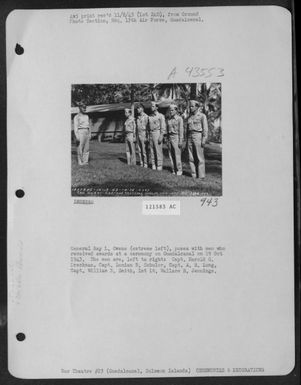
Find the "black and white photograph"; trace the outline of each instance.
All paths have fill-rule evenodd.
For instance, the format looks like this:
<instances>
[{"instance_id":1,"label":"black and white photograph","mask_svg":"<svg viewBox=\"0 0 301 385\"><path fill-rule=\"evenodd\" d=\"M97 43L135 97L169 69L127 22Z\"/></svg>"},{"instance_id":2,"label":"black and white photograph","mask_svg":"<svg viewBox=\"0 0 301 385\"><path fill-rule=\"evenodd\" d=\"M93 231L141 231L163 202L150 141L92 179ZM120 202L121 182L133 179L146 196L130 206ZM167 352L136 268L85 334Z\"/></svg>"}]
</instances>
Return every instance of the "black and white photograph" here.
<instances>
[{"instance_id":1,"label":"black and white photograph","mask_svg":"<svg viewBox=\"0 0 301 385\"><path fill-rule=\"evenodd\" d=\"M93 9L69 2L69 7L24 8L24 4L11 10L6 19L4 93L7 87L7 195L6 232L3 238L7 252L7 334L7 367L11 377L33 381L107 381L129 384L136 382L203 383L241 385L245 382L261 385L299 385L300 348L298 342L298 268L296 261L299 249L298 184L300 180L298 149L294 144L299 132L294 113L295 101L292 23L292 13L280 6L216 4L164 6L164 1L145 8L102 2Z\"/></svg>"},{"instance_id":2,"label":"black and white photograph","mask_svg":"<svg viewBox=\"0 0 301 385\"><path fill-rule=\"evenodd\" d=\"M148 84L72 84L71 89L71 144L72 166L72 196L222 196L222 83L209 83Z\"/></svg>"}]
</instances>

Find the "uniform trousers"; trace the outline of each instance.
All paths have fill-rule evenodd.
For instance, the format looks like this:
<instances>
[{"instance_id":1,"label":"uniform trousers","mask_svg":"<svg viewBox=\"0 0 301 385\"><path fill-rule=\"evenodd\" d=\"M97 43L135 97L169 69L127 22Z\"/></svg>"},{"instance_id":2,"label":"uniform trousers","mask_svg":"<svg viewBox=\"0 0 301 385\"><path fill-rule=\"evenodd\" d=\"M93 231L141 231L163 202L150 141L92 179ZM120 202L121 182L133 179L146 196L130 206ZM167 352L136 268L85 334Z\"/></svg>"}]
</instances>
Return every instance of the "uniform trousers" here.
<instances>
[{"instance_id":1,"label":"uniform trousers","mask_svg":"<svg viewBox=\"0 0 301 385\"><path fill-rule=\"evenodd\" d=\"M79 140L79 144L77 149L78 157L78 161L79 165L87 164L89 159L89 144L90 138L89 129L79 129L77 135L77 139Z\"/></svg>"},{"instance_id":2,"label":"uniform trousers","mask_svg":"<svg viewBox=\"0 0 301 385\"><path fill-rule=\"evenodd\" d=\"M192 176L195 177L204 178L205 176L205 166L204 149L202 145L202 133L200 132L193 131L189 133L188 138L188 146L189 160Z\"/></svg>"},{"instance_id":3,"label":"uniform trousers","mask_svg":"<svg viewBox=\"0 0 301 385\"><path fill-rule=\"evenodd\" d=\"M146 166L148 163L147 158L146 145L145 143L146 139L146 135L145 131L140 131L142 132L138 132L138 149L140 164Z\"/></svg>"},{"instance_id":4,"label":"uniform trousers","mask_svg":"<svg viewBox=\"0 0 301 385\"><path fill-rule=\"evenodd\" d=\"M172 135L169 135L169 147L168 145L169 155L173 172L182 171L181 153L181 149L179 147L179 136L176 134Z\"/></svg>"},{"instance_id":5,"label":"uniform trousers","mask_svg":"<svg viewBox=\"0 0 301 385\"><path fill-rule=\"evenodd\" d=\"M160 132L161 131L157 130L155 131L151 131L150 134L150 151L152 166L161 167L163 166L163 148L162 141L159 145L158 141L160 137Z\"/></svg>"},{"instance_id":6,"label":"uniform trousers","mask_svg":"<svg viewBox=\"0 0 301 385\"><path fill-rule=\"evenodd\" d=\"M133 133L126 133L126 137L125 142L126 146L126 150L127 164L130 165L136 165L136 153L135 148L134 137Z\"/></svg>"}]
</instances>

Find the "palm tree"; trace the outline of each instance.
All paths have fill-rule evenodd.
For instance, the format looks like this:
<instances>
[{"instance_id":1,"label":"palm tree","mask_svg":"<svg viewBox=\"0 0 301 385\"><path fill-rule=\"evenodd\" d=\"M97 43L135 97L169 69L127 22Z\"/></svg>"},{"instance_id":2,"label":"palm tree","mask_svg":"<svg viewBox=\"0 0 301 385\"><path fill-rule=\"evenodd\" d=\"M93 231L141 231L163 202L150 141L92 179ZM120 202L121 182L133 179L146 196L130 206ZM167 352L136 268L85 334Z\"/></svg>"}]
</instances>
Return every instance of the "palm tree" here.
<instances>
[{"instance_id":1,"label":"palm tree","mask_svg":"<svg viewBox=\"0 0 301 385\"><path fill-rule=\"evenodd\" d=\"M197 84L195 83L191 83L190 86L190 99L194 100L195 98L196 100L197 92Z\"/></svg>"},{"instance_id":2,"label":"palm tree","mask_svg":"<svg viewBox=\"0 0 301 385\"><path fill-rule=\"evenodd\" d=\"M181 83L162 83L158 84L151 84L152 99L156 101L161 100L170 100L183 99L187 100L189 95L189 87L187 84Z\"/></svg>"},{"instance_id":3,"label":"palm tree","mask_svg":"<svg viewBox=\"0 0 301 385\"><path fill-rule=\"evenodd\" d=\"M214 141L221 142L221 83L201 83L198 88L198 98L202 104L203 112L207 115L209 134L209 139Z\"/></svg>"}]
</instances>

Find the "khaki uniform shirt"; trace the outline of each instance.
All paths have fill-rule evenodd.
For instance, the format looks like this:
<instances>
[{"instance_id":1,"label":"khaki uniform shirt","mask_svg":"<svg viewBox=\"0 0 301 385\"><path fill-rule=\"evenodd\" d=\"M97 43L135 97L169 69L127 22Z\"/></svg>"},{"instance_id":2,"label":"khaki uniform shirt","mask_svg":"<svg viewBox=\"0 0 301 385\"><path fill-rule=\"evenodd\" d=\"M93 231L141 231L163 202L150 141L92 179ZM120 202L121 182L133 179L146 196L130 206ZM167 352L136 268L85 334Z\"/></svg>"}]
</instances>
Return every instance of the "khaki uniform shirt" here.
<instances>
[{"instance_id":1,"label":"khaki uniform shirt","mask_svg":"<svg viewBox=\"0 0 301 385\"><path fill-rule=\"evenodd\" d=\"M74 132L77 138L78 132L78 130L83 129L89 129L90 127L90 120L88 115L86 114L78 113L74 118Z\"/></svg>"},{"instance_id":2,"label":"khaki uniform shirt","mask_svg":"<svg viewBox=\"0 0 301 385\"><path fill-rule=\"evenodd\" d=\"M165 119L163 115L157 111L156 112L156 113L152 115L149 116L149 128L150 132L159 131L161 135L164 135L166 128Z\"/></svg>"},{"instance_id":3,"label":"khaki uniform shirt","mask_svg":"<svg viewBox=\"0 0 301 385\"><path fill-rule=\"evenodd\" d=\"M147 114L143 112L141 115L138 115L137 120L137 128L138 134L141 133L146 133L147 126L149 121L149 118Z\"/></svg>"},{"instance_id":4,"label":"khaki uniform shirt","mask_svg":"<svg viewBox=\"0 0 301 385\"><path fill-rule=\"evenodd\" d=\"M130 116L129 119L128 117L124 124L125 126L125 132L128 133L133 133L135 136L135 132L136 126L134 117Z\"/></svg>"},{"instance_id":5,"label":"khaki uniform shirt","mask_svg":"<svg viewBox=\"0 0 301 385\"><path fill-rule=\"evenodd\" d=\"M183 125L183 120L181 116L179 115L175 115L175 116L168 119L167 122L167 131L169 135L178 135L179 139L179 143L183 141L184 130Z\"/></svg>"},{"instance_id":6,"label":"khaki uniform shirt","mask_svg":"<svg viewBox=\"0 0 301 385\"><path fill-rule=\"evenodd\" d=\"M197 132L199 132L203 134L203 139L206 140L208 136L208 125L206 115L199 111L197 111L196 114L192 114L188 119L188 133Z\"/></svg>"}]
</instances>

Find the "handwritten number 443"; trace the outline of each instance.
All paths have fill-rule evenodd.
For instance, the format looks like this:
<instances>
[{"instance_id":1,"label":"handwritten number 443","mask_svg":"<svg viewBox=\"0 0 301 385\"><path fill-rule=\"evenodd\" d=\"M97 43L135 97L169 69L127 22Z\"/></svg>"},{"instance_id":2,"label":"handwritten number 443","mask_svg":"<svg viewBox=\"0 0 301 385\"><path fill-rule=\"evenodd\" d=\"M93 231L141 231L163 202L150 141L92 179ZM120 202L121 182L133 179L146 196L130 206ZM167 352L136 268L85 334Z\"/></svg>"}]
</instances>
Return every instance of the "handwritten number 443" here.
<instances>
[{"instance_id":1,"label":"handwritten number 443","mask_svg":"<svg viewBox=\"0 0 301 385\"><path fill-rule=\"evenodd\" d=\"M202 198L201 201L201 206L205 206L208 205L206 206L216 207L218 204L218 198Z\"/></svg>"}]
</instances>

